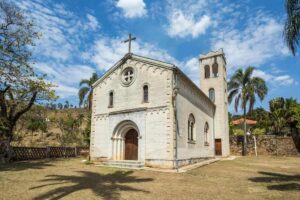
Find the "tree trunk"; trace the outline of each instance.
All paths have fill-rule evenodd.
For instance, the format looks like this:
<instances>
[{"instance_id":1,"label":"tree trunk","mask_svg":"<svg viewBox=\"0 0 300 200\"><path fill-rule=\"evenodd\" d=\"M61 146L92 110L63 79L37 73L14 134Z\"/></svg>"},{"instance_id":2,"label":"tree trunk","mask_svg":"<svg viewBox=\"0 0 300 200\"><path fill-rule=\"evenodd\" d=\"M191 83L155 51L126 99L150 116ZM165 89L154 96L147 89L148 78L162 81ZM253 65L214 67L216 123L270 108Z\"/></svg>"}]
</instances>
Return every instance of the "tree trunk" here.
<instances>
[{"instance_id":1,"label":"tree trunk","mask_svg":"<svg viewBox=\"0 0 300 200\"><path fill-rule=\"evenodd\" d=\"M13 138L12 139L13 133L13 126L10 126L5 130L3 134L5 139L2 141L0 141L1 151L1 156L0 161L6 163L8 163L12 158L13 152L10 144Z\"/></svg>"},{"instance_id":2,"label":"tree trunk","mask_svg":"<svg viewBox=\"0 0 300 200\"><path fill-rule=\"evenodd\" d=\"M246 119L246 106L244 109L244 116L243 114L244 120L244 137L243 148L242 155L245 156L247 155L247 134Z\"/></svg>"}]
</instances>

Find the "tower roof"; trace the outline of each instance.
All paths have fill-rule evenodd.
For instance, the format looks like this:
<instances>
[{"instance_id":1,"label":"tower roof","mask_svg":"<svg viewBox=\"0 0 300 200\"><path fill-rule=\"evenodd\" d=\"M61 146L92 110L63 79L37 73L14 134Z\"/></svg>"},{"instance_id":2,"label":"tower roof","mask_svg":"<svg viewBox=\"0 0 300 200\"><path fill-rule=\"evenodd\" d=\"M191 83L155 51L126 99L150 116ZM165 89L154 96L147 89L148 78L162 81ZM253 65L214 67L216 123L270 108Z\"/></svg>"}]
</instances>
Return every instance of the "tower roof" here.
<instances>
[{"instance_id":1,"label":"tower roof","mask_svg":"<svg viewBox=\"0 0 300 200\"><path fill-rule=\"evenodd\" d=\"M213 51L206 54L200 54L200 61L204 59L206 59L218 56L222 56L226 64L225 52L224 54L224 52L222 48L217 51Z\"/></svg>"}]
</instances>

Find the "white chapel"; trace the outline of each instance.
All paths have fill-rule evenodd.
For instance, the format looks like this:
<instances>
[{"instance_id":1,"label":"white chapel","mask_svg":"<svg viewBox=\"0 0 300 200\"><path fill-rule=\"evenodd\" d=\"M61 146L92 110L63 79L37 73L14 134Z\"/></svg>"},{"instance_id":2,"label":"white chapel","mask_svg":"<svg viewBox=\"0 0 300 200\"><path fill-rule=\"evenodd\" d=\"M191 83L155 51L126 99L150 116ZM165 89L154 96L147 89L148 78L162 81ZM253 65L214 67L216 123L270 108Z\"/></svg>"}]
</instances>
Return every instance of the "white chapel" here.
<instances>
[{"instance_id":1,"label":"white chapel","mask_svg":"<svg viewBox=\"0 0 300 200\"><path fill-rule=\"evenodd\" d=\"M126 166L126 163L136 164L136 166L143 166L163 168L175 168L218 156L229 156L229 134L227 102L227 84L226 61L224 53L222 49L218 51L199 56L200 85L196 85L181 71L179 67L169 63L129 53L122 58L103 75L93 86L92 126L90 151L92 159L113 165L119 165Z\"/></svg>"}]
</instances>

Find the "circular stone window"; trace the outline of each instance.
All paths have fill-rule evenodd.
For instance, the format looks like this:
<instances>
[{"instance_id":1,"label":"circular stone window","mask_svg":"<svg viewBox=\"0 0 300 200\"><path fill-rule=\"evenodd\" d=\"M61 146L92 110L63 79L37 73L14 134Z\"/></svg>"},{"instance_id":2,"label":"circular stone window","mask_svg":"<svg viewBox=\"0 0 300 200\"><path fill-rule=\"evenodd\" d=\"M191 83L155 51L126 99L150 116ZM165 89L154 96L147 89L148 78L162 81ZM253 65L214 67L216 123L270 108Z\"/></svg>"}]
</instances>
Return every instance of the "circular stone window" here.
<instances>
[{"instance_id":1,"label":"circular stone window","mask_svg":"<svg viewBox=\"0 0 300 200\"><path fill-rule=\"evenodd\" d=\"M128 67L124 69L121 74L121 80L124 86L125 85L127 86L133 83L135 77L135 73L133 68L132 67Z\"/></svg>"}]
</instances>

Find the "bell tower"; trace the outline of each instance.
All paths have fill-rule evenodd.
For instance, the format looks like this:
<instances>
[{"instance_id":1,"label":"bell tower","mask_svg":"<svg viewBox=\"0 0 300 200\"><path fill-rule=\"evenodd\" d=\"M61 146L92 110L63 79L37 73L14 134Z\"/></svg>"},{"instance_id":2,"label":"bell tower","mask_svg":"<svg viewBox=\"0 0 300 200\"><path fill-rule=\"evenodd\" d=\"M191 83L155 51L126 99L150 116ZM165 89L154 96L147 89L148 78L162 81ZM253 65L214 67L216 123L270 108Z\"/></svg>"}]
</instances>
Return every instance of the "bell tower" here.
<instances>
[{"instance_id":1,"label":"bell tower","mask_svg":"<svg viewBox=\"0 0 300 200\"><path fill-rule=\"evenodd\" d=\"M214 126L213 124L214 132L214 136L215 156L227 156L230 154L229 139L228 109L227 87L227 83L226 60L225 55L222 48L220 50L203 55L200 55L200 87L203 92L213 101L216 106L214 117Z\"/></svg>"}]
</instances>

